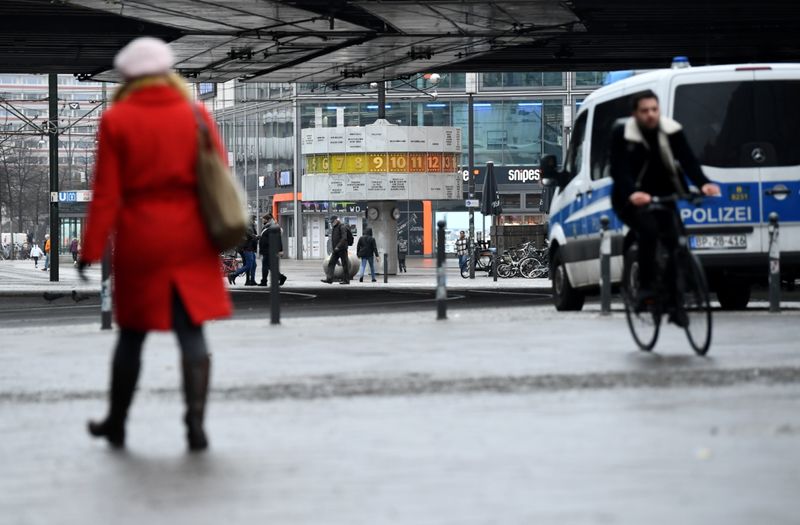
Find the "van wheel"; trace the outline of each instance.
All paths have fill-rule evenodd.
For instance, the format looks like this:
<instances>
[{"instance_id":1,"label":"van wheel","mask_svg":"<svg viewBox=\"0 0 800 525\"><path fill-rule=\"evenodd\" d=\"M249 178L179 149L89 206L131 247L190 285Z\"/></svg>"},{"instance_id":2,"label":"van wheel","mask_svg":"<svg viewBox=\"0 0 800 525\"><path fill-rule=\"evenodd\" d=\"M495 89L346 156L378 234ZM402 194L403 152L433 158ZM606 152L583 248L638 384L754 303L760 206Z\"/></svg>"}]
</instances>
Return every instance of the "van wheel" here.
<instances>
[{"instance_id":1,"label":"van wheel","mask_svg":"<svg viewBox=\"0 0 800 525\"><path fill-rule=\"evenodd\" d=\"M558 311L580 311L583 306L585 297L583 293L572 287L561 256L560 252L556 252L552 261L552 289L554 304Z\"/></svg>"},{"instance_id":2,"label":"van wheel","mask_svg":"<svg viewBox=\"0 0 800 525\"><path fill-rule=\"evenodd\" d=\"M728 279L726 282L720 283L716 291L717 297L723 310L741 310L746 308L751 296L751 287L749 282L744 280L736 280Z\"/></svg>"}]
</instances>

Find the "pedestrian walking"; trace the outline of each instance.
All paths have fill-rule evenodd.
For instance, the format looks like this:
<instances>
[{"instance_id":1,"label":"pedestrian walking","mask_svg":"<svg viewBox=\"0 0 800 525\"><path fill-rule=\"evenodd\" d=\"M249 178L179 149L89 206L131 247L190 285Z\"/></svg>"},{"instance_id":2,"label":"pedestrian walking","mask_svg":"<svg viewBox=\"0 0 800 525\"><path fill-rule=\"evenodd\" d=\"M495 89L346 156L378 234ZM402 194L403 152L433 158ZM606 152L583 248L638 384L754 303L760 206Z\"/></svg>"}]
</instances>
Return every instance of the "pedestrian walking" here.
<instances>
[{"instance_id":1,"label":"pedestrian walking","mask_svg":"<svg viewBox=\"0 0 800 525\"><path fill-rule=\"evenodd\" d=\"M50 254L51 248L50 235L46 233L45 238L45 244L44 248L45 258L44 267L41 271L47 271L50 266Z\"/></svg>"},{"instance_id":2,"label":"pedestrian walking","mask_svg":"<svg viewBox=\"0 0 800 525\"><path fill-rule=\"evenodd\" d=\"M270 269L270 257L271 241L269 233L269 228L276 224L272 213L267 213L262 217L263 225L259 239L259 249L262 259L262 278L258 285L263 287L268 286L268 276ZM277 240L278 244L277 248L278 256L281 257L283 253L282 235L278 235ZM279 276L279 285L283 285L288 278L282 273Z\"/></svg>"},{"instance_id":3,"label":"pedestrian walking","mask_svg":"<svg viewBox=\"0 0 800 525\"><path fill-rule=\"evenodd\" d=\"M219 139L216 126L202 105L195 105L183 80L171 69L175 60L169 46L156 38L137 38L119 52L113 63L125 81L113 96L113 105L101 116L93 194L78 271L82 274L88 262L101 260L110 234L115 233L113 258L115 314L120 331L112 362L109 412L104 420L87 425L91 435L105 438L113 447L124 447L126 420L139 375L142 346L149 330L175 330L180 347L188 447L192 451L207 449L208 441L203 427L211 363L203 331L203 322L231 315L231 304L220 267L219 256L203 218L197 194L198 123L203 121L222 160L228 157ZM148 250L142 250L141 238L148 238Z\"/></svg>"},{"instance_id":4,"label":"pedestrian walking","mask_svg":"<svg viewBox=\"0 0 800 525\"><path fill-rule=\"evenodd\" d=\"M462 274L466 268L468 261L468 246L467 239L465 235L465 231L460 231L459 236L455 243L455 247L459 262L459 267Z\"/></svg>"},{"instance_id":5,"label":"pedestrian walking","mask_svg":"<svg viewBox=\"0 0 800 525\"><path fill-rule=\"evenodd\" d=\"M35 265L35 269L38 269L38 262L40 257L44 256L44 252L42 250L38 245L39 244L34 243L30 255L33 260Z\"/></svg>"},{"instance_id":6,"label":"pedestrian walking","mask_svg":"<svg viewBox=\"0 0 800 525\"><path fill-rule=\"evenodd\" d=\"M397 254L398 258L398 272L407 273L406 261L407 249L408 245L407 241L398 241L398 250Z\"/></svg>"},{"instance_id":7,"label":"pedestrian walking","mask_svg":"<svg viewBox=\"0 0 800 525\"><path fill-rule=\"evenodd\" d=\"M258 241L255 229L255 225L251 224L246 231L245 236L238 250L242 257L243 264L237 271L229 273L227 276L229 284L234 285L237 277L243 273L246 274L246 279L245 286L253 286L257 284L254 279L254 275L256 263L256 250Z\"/></svg>"},{"instance_id":8,"label":"pedestrian walking","mask_svg":"<svg viewBox=\"0 0 800 525\"><path fill-rule=\"evenodd\" d=\"M71 255L73 259L73 266L77 266L79 247L79 243L77 238L73 238L70 244L69 250Z\"/></svg>"},{"instance_id":9,"label":"pedestrian walking","mask_svg":"<svg viewBox=\"0 0 800 525\"><path fill-rule=\"evenodd\" d=\"M354 241L352 232L349 227L341 222L338 216L331 216L331 244L332 252L327 267L326 278L321 281L329 284L333 283L335 272L335 267L338 261L340 261L343 269L343 275L340 284L350 285L350 279L348 255L348 247L352 245Z\"/></svg>"},{"instance_id":10,"label":"pedestrian walking","mask_svg":"<svg viewBox=\"0 0 800 525\"><path fill-rule=\"evenodd\" d=\"M380 261L380 258L375 238L372 236L373 232L372 228L367 228L364 233L359 239L356 250L357 255L361 260L361 264L359 276L359 282L363 282L363 279L367 264L369 265L371 273L372 282L376 282L375 264L375 260Z\"/></svg>"}]
</instances>

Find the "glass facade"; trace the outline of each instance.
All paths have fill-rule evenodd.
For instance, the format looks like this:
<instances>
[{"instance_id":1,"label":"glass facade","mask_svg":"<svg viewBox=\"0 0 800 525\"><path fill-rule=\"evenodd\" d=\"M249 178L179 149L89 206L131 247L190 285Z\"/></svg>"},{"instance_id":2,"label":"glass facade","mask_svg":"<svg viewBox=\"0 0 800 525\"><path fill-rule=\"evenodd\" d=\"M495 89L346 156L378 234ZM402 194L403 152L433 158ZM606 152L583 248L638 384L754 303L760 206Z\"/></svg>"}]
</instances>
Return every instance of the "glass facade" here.
<instances>
[{"instance_id":1,"label":"glass facade","mask_svg":"<svg viewBox=\"0 0 800 525\"><path fill-rule=\"evenodd\" d=\"M217 87L222 96L221 107L215 113L225 143L232 157L235 174L247 186L250 210L282 209L280 220L285 230L294 228L294 217L284 202L291 197L293 186L280 183L296 179L278 176L281 172L294 171L295 134L301 129L318 126L335 127L340 114L345 127L371 125L378 117L377 91L367 84L337 88L310 83L288 86L284 84L235 84L230 88ZM572 110L573 118L585 97L602 83L605 73L511 72L479 74L478 91L474 96L474 155L476 167L492 161L498 166L538 166L542 155L553 154L562 164L569 130L564 126L565 107ZM462 128L462 167L468 163L468 98L465 92L466 73L439 74L439 82L433 83L429 74L387 82L385 117L390 123L406 126L453 126ZM463 200L430 202L432 214L425 215L422 201L397 202L402 216L398 224L401 250L410 255L425 255L423 239L432 225L426 222L444 213L455 224L467 215ZM504 225L540 225L546 218L541 211L541 188L534 183L504 184L500 191L505 214L501 217ZM303 213L299 231L308 233L320 227ZM206 102L215 107L221 103L219 99ZM305 254L308 241L304 239L302 248ZM295 107L299 122L295 129ZM288 243L297 246L292 237Z\"/></svg>"}]
</instances>

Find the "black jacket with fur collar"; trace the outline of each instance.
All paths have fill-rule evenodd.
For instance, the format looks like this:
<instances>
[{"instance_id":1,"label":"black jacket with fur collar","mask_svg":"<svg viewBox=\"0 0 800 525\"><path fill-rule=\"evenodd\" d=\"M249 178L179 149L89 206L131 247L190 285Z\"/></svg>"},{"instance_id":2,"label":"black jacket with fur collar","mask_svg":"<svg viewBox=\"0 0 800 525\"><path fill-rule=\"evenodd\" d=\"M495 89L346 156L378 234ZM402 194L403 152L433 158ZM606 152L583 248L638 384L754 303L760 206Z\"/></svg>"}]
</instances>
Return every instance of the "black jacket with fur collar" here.
<instances>
[{"instance_id":1,"label":"black jacket with fur collar","mask_svg":"<svg viewBox=\"0 0 800 525\"><path fill-rule=\"evenodd\" d=\"M634 118L630 117L615 126L612 135L610 162L610 171L614 184L612 192L612 204L615 210L620 210L627 204L629 196L641 187L642 183L649 174L650 145L643 135ZM680 194L685 194L688 190L686 178L699 188L710 181L704 174L685 137L680 124L666 117L662 117L659 125L658 142L662 161L671 180L670 193L676 191ZM651 170L663 175L665 170Z\"/></svg>"}]
</instances>

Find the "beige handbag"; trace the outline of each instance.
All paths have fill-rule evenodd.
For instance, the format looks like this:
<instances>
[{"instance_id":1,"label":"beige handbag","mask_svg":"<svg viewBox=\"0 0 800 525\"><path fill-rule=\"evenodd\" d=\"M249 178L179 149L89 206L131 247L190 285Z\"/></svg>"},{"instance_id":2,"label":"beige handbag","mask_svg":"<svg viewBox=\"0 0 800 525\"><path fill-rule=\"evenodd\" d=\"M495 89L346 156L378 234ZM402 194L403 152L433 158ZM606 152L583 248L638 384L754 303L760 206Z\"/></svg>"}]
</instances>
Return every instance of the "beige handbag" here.
<instances>
[{"instance_id":1,"label":"beige handbag","mask_svg":"<svg viewBox=\"0 0 800 525\"><path fill-rule=\"evenodd\" d=\"M211 238L217 248L221 251L233 248L241 243L247 229L247 218L242 189L225 165L211 139L211 135L199 109L193 105L194 112L198 126L198 149L196 170L198 182L198 195L201 211Z\"/></svg>"}]
</instances>

